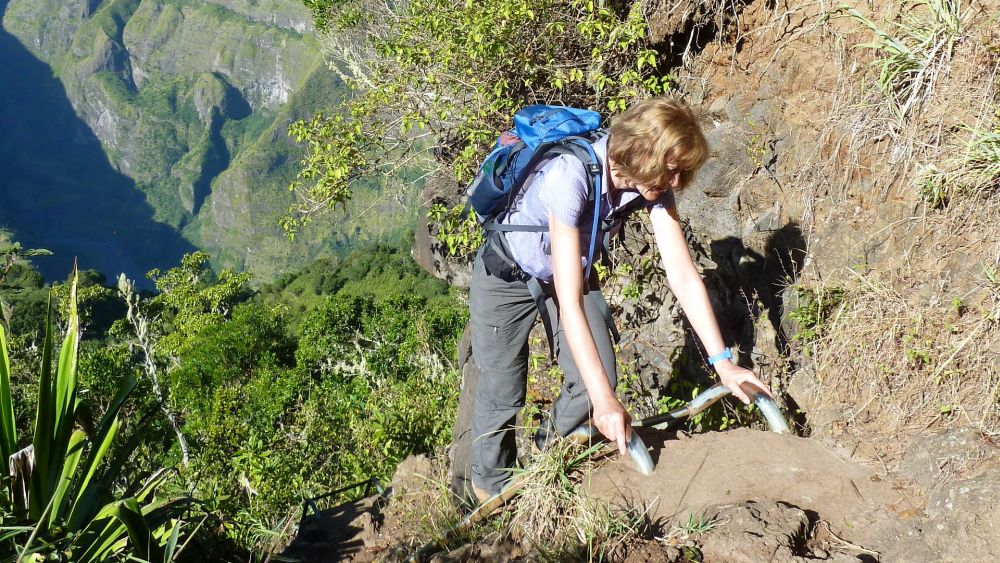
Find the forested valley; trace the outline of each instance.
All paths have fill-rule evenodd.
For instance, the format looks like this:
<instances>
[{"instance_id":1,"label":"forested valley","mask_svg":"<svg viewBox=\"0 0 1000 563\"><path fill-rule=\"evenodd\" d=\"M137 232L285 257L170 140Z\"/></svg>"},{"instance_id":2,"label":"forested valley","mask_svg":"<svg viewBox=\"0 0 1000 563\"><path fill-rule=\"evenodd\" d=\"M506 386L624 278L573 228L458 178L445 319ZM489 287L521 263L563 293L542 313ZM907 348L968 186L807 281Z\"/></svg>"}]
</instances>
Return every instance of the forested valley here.
<instances>
[{"instance_id":1,"label":"forested valley","mask_svg":"<svg viewBox=\"0 0 1000 563\"><path fill-rule=\"evenodd\" d=\"M96 465L91 513L73 503L77 523L67 513L32 541L15 533L4 535L4 557L26 552L58 553L72 560L106 560L123 547L115 544L135 531L121 522L119 535L95 534L93 524L102 520L116 490L126 496L142 487L151 487L139 501L150 527L166 523L165 536L153 541L150 553L164 555L172 529L183 530L186 547L172 546L183 560L244 559L254 553L265 553L283 527L297 522L305 505L320 496L324 506L358 495L358 487L328 495L351 484L387 482L398 462L410 454L431 452L447 443L458 390L453 356L468 313L444 283L430 277L413 262L407 249L379 246L359 249L342 259L322 260L255 290L250 288L251 275L226 270L211 272L205 253L191 253L171 269L149 272L157 291L137 292L131 279L110 280L91 270L74 273L63 282L47 283L22 256L31 253L15 244L5 248L0 298L3 304L4 365L0 366L0 393L11 393L13 413L4 455L33 442L36 465L43 447L37 424L47 407L46 377L38 378L63 340L77 339L76 382L69 425L87 428L96 444L106 443ZM4 525L20 511L16 504L4 504ZM72 345L57 364L61 374ZM113 429L104 424L106 416L115 418Z\"/></svg>"}]
</instances>

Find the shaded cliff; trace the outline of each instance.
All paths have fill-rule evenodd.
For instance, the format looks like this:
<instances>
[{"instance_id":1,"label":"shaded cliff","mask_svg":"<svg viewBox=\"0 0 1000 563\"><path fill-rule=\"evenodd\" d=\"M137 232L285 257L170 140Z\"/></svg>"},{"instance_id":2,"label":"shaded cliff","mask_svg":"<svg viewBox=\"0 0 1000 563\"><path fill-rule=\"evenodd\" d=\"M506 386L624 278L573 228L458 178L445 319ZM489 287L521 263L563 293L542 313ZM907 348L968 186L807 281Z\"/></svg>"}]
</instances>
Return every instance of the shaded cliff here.
<instances>
[{"instance_id":1,"label":"shaded cliff","mask_svg":"<svg viewBox=\"0 0 1000 563\"><path fill-rule=\"evenodd\" d=\"M57 251L55 256L38 260L37 264L48 279L61 279L69 272L75 257L85 267L111 272L124 271L136 278L160 264L173 262L194 247L170 227L154 220L154 212L132 180L119 172L102 151L101 144L88 125L76 115L62 83L53 76L50 68L36 58L5 30L0 30L0 64L5 70L0 76L0 160L3 172L0 176L0 225L14 228L18 240L28 247L44 247Z\"/></svg>"}]
</instances>

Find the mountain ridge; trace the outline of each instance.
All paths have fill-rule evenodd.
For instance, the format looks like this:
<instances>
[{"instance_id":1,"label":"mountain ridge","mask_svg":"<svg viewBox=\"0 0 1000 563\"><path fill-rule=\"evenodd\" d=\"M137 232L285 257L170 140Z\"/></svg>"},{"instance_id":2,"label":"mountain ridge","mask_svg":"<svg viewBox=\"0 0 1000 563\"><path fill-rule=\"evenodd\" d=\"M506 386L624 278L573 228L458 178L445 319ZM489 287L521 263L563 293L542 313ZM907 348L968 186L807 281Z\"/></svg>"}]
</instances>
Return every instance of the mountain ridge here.
<instances>
[{"instance_id":1,"label":"mountain ridge","mask_svg":"<svg viewBox=\"0 0 1000 563\"><path fill-rule=\"evenodd\" d=\"M65 103L79 120L62 150L72 152L81 139L99 145L111 168L86 181L110 184L109 178L120 174L145 201L133 201L126 213L90 215L105 230L127 233L141 207L150 208L153 222L174 231L181 240L160 252L150 249L155 259L119 266L85 252L83 258L112 277L122 268L132 278L141 278L149 268L174 265L179 254L170 247L209 250L215 268L250 270L262 282L321 256L339 253L358 242L396 239L415 219L415 207L399 203L387 211L391 220L376 220L372 233L358 233L352 218L385 188L378 180L358 192L357 201L332 221L315 225L311 232L290 243L277 223L294 198L286 188L297 172L300 148L284 133L288 123L334 105L347 90L325 66L312 30L311 16L305 6L289 0L103 0L40 1L11 0L5 5L3 26L62 86ZM75 252L85 241L68 246L59 241L76 236L94 240L95 229L71 232L60 227L74 211L64 206L47 206L45 201L58 192L73 200L84 191L76 182L46 190L50 182L29 171L52 168L44 157L29 158L12 146L12 158L23 163L21 175L31 176L34 206L48 207L55 219L47 222L51 235L27 221L27 215L0 212L0 223L36 246L51 247L60 256ZM25 99L14 113L46 112ZM57 271L45 271L47 277L65 275Z\"/></svg>"}]
</instances>

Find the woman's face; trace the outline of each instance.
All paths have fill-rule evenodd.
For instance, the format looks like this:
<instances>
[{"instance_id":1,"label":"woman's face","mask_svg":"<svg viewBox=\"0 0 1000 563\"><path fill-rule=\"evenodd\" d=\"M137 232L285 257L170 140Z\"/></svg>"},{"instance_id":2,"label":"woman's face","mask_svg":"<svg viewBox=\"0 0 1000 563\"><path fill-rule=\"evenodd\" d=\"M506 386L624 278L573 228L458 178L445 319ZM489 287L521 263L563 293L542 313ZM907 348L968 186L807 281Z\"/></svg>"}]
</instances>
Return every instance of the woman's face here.
<instances>
[{"instance_id":1,"label":"woman's face","mask_svg":"<svg viewBox=\"0 0 1000 563\"><path fill-rule=\"evenodd\" d=\"M620 171L615 162L609 158L610 174L613 188L637 191L643 198L650 202L656 201L663 193L664 189L677 189L681 184L683 172L676 164L668 163L668 167L670 174L667 185L663 187L652 186L636 182Z\"/></svg>"}]
</instances>

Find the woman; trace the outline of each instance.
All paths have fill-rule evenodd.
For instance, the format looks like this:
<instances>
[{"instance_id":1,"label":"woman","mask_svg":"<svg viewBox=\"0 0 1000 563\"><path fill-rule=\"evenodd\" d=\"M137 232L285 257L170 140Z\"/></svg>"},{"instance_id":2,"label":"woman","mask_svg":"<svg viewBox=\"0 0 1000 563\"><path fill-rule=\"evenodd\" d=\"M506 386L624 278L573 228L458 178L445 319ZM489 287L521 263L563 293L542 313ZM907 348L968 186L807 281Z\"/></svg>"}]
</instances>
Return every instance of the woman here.
<instances>
[{"instance_id":1,"label":"woman","mask_svg":"<svg viewBox=\"0 0 1000 563\"><path fill-rule=\"evenodd\" d=\"M591 229L594 210L587 204L587 173L579 159L563 154L544 162L526 181L519 197L501 224L547 226L547 231L508 231L503 242L487 244L476 258L470 293L473 354L480 372L472 419L471 469L474 492L481 501L501 490L516 459L513 427L517 411L524 406L528 360L528 337L538 310L527 283L521 279L503 279L490 269L491 252L517 264L520 270L540 281L545 290L546 306L555 334L555 354L566 377L541 436L554 432L565 436L590 417L600 432L624 454L632 419L614 393L617 377L614 349L604 301L594 278L584 280ZM751 400L742 387L767 393L767 388L750 370L737 366L723 340L704 285L692 261L674 205L673 192L684 188L708 156L707 142L691 110L681 102L668 98L655 98L640 103L613 119L609 133L592 146L603 169L600 218L604 219L640 204L647 209L670 287L710 356L709 360L724 383L744 404Z\"/></svg>"}]
</instances>

